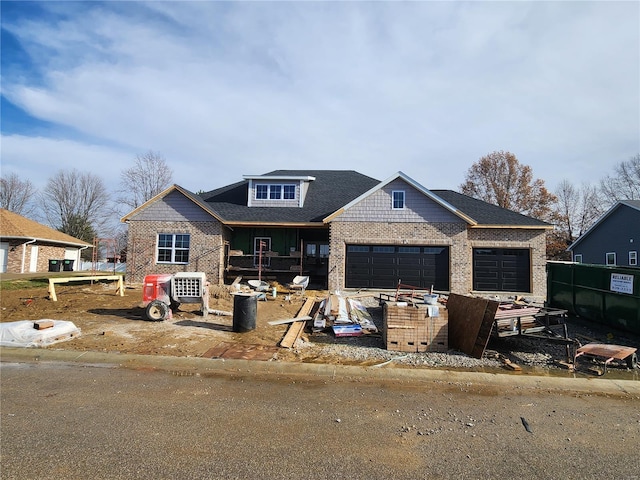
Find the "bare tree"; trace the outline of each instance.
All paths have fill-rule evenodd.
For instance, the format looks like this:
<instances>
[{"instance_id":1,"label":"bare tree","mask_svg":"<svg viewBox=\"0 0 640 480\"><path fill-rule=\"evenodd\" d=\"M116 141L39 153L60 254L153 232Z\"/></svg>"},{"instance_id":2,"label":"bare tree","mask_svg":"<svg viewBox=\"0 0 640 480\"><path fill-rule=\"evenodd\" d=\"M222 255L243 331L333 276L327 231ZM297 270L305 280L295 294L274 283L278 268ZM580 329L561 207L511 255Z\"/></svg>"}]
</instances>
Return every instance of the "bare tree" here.
<instances>
[{"instance_id":1,"label":"bare tree","mask_svg":"<svg viewBox=\"0 0 640 480\"><path fill-rule=\"evenodd\" d=\"M515 155L509 152L497 151L484 156L469 169L466 175L465 182L459 187L462 193L498 206L539 219L547 221L551 220L551 206L555 199L553 195L546 188L543 181L539 179L534 180L531 168L520 164Z\"/></svg>"},{"instance_id":2,"label":"bare tree","mask_svg":"<svg viewBox=\"0 0 640 480\"><path fill-rule=\"evenodd\" d=\"M49 224L60 231L85 241L90 242L109 221L108 211L109 195L100 177L87 172L80 172L74 169L67 171L60 171L49 179L45 188L42 193L43 203L42 208Z\"/></svg>"},{"instance_id":3,"label":"bare tree","mask_svg":"<svg viewBox=\"0 0 640 480\"><path fill-rule=\"evenodd\" d=\"M640 154L636 155L627 161L623 161L614 167L614 175L605 177L600 183L600 189L604 197L612 204L622 200L640 200Z\"/></svg>"},{"instance_id":4,"label":"bare tree","mask_svg":"<svg viewBox=\"0 0 640 480\"><path fill-rule=\"evenodd\" d=\"M23 216L29 216L33 214L35 210L35 204L31 201L36 191L33 185L29 180L22 180L16 173L11 173L0 178L0 207Z\"/></svg>"},{"instance_id":5,"label":"bare tree","mask_svg":"<svg viewBox=\"0 0 640 480\"><path fill-rule=\"evenodd\" d=\"M565 179L559 185L555 192L557 200L555 203L554 212L557 222L568 235L568 239L572 242L587 231L600 216L603 212L602 204L597 187L584 183L578 188L572 185L569 181Z\"/></svg>"},{"instance_id":6,"label":"bare tree","mask_svg":"<svg viewBox=\"0 0 640 480\"><path fill-rule=\"evenodd\" d=\"M559 185L555 192L556 201L553 206L553 222L556 228L551 233L547 243L547 250L548 258L564 260L571 259L565 250L594 223L603 212L602 205L598 190L595 186L584 183L579 187L575 187L572 183L565 179Z\"/></svg>"},{"instance_id":7,"label":"bare tree","mask_svg":"<svg viewBox=\"0 0 640 480\"><path fill-rule=\"evenodd\" d=\"M120 196L119 201L133 210L155 196L170 186L172 182L173 172L168 166L164 158L161 154L151 151L137 155L134 164L131 168L125 170L121 173L120 188L119 192Z\"/></svg>"}]
</instances>

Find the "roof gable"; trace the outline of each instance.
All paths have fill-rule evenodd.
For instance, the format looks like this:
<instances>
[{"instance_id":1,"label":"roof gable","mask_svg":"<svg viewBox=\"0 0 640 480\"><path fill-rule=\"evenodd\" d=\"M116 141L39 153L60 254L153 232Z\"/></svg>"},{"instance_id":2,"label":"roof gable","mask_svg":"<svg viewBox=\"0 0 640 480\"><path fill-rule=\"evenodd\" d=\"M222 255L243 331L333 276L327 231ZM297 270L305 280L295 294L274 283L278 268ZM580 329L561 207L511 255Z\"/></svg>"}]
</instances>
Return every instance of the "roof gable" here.
<instances>
[{"instance_id":1,"label":"roof gable","mask_svg":"<svg viewBox=\"0 0 640 480\"><path fill-rule=\"evenodd\" d=\"M91 244L22 216L16 213L4 209L0 209L0 234L2 238L34 239L79 246L91 246Z\"/></svg>"},{"instance_id":2,"label":"roof gable","mask_svg":"<svg viewBox=\"0 0 640 480\"><path fill-rule=\"evenodd\" d=\"M617 202L606 212L595 221L593 225L569 246L567 250L571 251L580 243L587 238L604 223L612 214L620 209L628 208L629 209L640 216L640 200L622 200Z\"/></svg>"},{"instance_id":3,"label":"roof gable","mask_svg":"<svg viewBox=\"0 0 640 480\"><path fill-rule=\"evenodd\" d=\"M222 221L214 211L212 211L208 204L202 201L202 198L195 194L183 188L176 184L174 184L163 191L124 216L121 220L123 222L128 222L165 198L170 197L176 194L181 195L191 203L198 207L208 215L213 217L219 221Z\"/></svg>"},{"instance_id":4,"label":"roof gable","mask_svg":"<svg viewBox=\"0 0 640 480\"><path fill-rule=\"evenodd\" d=\"M391 183L399 179L403 181L431 200L471 225L477 224L472 218L466 215L461 211L441 198L435 195L430 191L403 173L398 172L385 180L379 183L328 216L323 221L329 222L375 193L379 191Z\"/></svg>"}]
</instances>

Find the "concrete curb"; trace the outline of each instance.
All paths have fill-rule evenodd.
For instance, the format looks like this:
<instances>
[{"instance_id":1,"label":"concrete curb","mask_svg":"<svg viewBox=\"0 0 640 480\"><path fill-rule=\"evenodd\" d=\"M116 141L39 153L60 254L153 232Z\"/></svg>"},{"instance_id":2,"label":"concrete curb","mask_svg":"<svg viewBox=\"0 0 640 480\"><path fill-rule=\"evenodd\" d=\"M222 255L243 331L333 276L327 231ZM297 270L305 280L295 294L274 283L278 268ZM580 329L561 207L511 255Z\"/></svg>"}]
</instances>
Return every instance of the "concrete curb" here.
<instances>
[{"instance_id":1,"label":"concrete curb","mask_svg":"<svg viewBox=\"0 0 640 480\"><path fill-rule=\"evenodd\" d=\"M99 365L111 367L169 372L178 375L187 375L244 377L292 380L303 378L327 382L392 382L406 386L413 385L418 386L432 384L459 386L476 389L484 387L501 387L507 389L525 389L625 396L640 397L640 381L597 378L562 377L520 374L506 374L427 369L398 368L388 365L381 367L366 367L304 363L214 359L191 357L154 356L96 352L0 347L0 361L7 363L60 363L88 365Z\"/></svg>"}]
</instances>

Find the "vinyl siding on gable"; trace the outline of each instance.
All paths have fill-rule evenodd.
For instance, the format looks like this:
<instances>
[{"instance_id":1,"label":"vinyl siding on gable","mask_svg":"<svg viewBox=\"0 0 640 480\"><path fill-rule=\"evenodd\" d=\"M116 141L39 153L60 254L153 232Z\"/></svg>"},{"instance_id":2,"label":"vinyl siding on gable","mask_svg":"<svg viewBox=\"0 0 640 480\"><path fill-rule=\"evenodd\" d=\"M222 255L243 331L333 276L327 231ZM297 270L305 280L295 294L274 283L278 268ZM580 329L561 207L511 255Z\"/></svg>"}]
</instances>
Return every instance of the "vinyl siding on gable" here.
<instances>
[{"instance_id":1,"label":"vinyl siding on gable","mask_svg":"<svg viewBox=\"0 0 640 480\"><path fill-rule=\"evenodd\" d=\"M207 212L179 192L173 191L158 201L151 204L131 217L129 221L150 221L159 220L171 222L192 221L210 221L214 218Z\"/></svg>"},{"instance_id":2,"label":"vinyl siding on gable","mask_svg":"<svg viewBox=\"0 0 640 480\"><path fill-rule=\"evenodd\" d=\"M582 255L582 263L601 264L606 264L606 253L616 253L616 264L626 266L629 262L629 251L640 251L640 212L625 205L621 205L584 237L578 245L572 249L574 255Z\"/></svg>"},{"instance_id":3,"label":"vinyl siding on gable","mask_svg":"<svg viewBox=\"0 0 640 480\"><path fill-rule=\"evenodd\" d=\"M418 222L443 223L465 223L461 219L402 180L398 179L373 193L337 217L338 221L355 222L405 222L409 223ZM405 191L405 205L403 209L392 209L392 191Z\"/></svg>"}]
</instances>

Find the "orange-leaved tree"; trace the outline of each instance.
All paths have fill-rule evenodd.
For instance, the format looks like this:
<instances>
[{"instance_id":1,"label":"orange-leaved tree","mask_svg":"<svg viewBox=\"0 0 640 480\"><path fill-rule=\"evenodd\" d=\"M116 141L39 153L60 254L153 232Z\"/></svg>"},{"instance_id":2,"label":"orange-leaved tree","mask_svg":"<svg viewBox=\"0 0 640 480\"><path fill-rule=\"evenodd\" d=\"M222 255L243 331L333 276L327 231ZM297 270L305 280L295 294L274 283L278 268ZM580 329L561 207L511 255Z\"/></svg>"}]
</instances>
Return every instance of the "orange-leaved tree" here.
<instances>
[{"instance_id":1,"label":"orange-leaved tree","mask_svg":"<svg viewBox=\"0 0 640 480\"><path fill-rule=\"evenodd\" d=\"M507 209L545 221L551 221L551 208L555 200L555 196L547 190L542 179L534 179L531 167L520 164L515 155L509 152L501 151L494 151L473 164L467 172L464 183L460 187L460 191L464 194Z\"/></svg>"}]
</instances>

